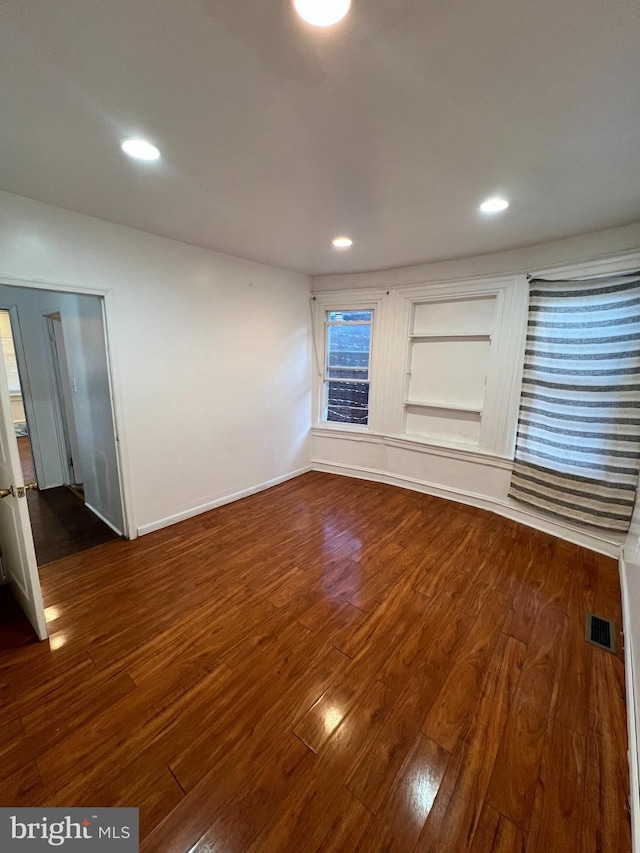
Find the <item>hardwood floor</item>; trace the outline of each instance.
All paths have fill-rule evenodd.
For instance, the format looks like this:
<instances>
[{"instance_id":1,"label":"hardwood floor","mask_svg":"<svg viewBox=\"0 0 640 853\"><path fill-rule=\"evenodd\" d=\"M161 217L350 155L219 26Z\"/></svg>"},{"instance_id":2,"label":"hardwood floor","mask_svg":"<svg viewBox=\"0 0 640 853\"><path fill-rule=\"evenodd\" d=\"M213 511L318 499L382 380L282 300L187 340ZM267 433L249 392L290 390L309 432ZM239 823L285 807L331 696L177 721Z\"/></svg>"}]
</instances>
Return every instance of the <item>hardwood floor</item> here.
<instances>
[{"instance_id":1,"label":"hardwood floor","mask_svg":"<svg viewBox=\"0 0 640 853\"><path fill-rule=\"evenodd\" d=\"M38 565L41 566L118 538L118 535L98 518L71 489L63 486L39 491L31 491L27 493L28 506ZM35 475L28 437L19 437L18 443L25 482L35 481Z\"/></svg>"},{"instance_id":2,"label":"hardwood floor","mask_svg":"<svg viewBox=\"0 0 640 853\"><path fill-rule=\"evenodd\" d=\"M209 853L213 851L419 851L493 853L625 853L630 850L623 657L611 655L583 641L585 608L622 624L616 562L479 510L387 486L312 473L133 542L113 541L46 567L41 572L51 634L50 643L35 643L26 622L4 594L0 647L0 802L4 805L124 805L140 807L143 853Z\"/></svg>"}]
</instances>

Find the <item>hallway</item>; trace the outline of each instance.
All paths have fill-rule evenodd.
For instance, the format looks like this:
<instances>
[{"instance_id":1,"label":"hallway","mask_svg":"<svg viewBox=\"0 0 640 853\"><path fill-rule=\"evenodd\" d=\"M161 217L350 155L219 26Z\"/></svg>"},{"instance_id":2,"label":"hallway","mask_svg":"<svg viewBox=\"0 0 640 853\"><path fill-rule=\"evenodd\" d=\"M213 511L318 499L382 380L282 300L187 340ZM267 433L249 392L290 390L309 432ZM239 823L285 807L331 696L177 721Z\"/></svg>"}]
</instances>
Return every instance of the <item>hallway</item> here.
<instances>
[{"instance_id":1,"label":"hallway","mask_svg":"<svg viewBox=\"0 0 640 853\"><path fill-rule=\"evenodd\" d=\"M93 547L119 538L117 534L106 525L85 505L81 497L65 485L40 491L28 491L27 498L38 565L41 566L86 550ZM18 438L18 444L25 483L34 482L36 478L30 446L29 437L23 436Z\"/></svg>"}]
</instances>

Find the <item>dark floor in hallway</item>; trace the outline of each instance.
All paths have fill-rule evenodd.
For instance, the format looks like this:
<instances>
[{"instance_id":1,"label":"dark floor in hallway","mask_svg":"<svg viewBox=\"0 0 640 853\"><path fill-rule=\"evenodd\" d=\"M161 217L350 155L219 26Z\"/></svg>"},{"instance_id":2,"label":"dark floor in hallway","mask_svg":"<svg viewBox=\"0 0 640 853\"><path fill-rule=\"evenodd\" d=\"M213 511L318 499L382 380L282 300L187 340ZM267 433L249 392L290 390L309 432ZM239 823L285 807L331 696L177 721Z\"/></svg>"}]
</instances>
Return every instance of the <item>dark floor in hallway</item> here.
<instances>
[{"instance_id":1,"label":"dark floor in hallway","mask_svg":"<svg viewBox=\"0 0 640 853\"><path fill-rule=\"evenodd\" d=\"M86 506L81 498L67 487L62 486L41 491L29 491L27 499L38 565L41 566L118 538L117 534L105 524ZM19 437L18 442L25 482L35 481L35 475L28 437Z\"/></svg>"}]
</instances>

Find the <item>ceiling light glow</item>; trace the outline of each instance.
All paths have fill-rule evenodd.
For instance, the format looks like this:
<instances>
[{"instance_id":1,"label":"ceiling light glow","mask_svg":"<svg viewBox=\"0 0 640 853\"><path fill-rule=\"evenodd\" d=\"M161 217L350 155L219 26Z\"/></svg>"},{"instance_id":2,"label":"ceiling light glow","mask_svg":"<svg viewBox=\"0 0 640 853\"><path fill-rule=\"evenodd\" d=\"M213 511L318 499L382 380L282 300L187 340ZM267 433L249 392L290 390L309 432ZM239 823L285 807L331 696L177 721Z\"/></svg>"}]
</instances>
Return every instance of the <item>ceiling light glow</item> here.
<instances>
[{"instance_id":1,"label":"ceiling light glow","mask_svg":"<svg viewBox=\"0 0 640 853\"><path fill-rule=\"evenodd\" d=\"M499 197L492 197L483 202L480 206L480 210L485 213L497 213L503 211L509 207L509 203L506 199Z\"/></svg>"},{"instance_id":2,"label":"ceiling light glow","mask_svg":"<svg viewBox=\"0 0 640 853\"><path fill-rule=\"evenodd\" d=\"M353 245L353 241L348 237L344 236L340 236L333 239L332 243L334 247L339 248L348 248Z\"/></svg>"},{"instance_id":3,"label":"ceiling light glow","mask_svg":"<svg viewBox=\"0 0 640 853\"><path fill-rule=\"evenodd\" d=\"M298 14L308 23L317 27L326 27L331 26L343 19L349 10L351 4L351 0L294 0L294 6Z\"/></svg>"},{"instance_id":4,"label":"ceiling light glow","mask_svg":"<svg viewBox=\"0 0 640 853\"><path fill-rule=\"evenodd\" d=\"M128 155L134 158L146 161L154 161L160 158L160 152L157 147L143 139L135 138L130 138L122 141L121 146L122 150Z\"/></svg>"}]
</instances>

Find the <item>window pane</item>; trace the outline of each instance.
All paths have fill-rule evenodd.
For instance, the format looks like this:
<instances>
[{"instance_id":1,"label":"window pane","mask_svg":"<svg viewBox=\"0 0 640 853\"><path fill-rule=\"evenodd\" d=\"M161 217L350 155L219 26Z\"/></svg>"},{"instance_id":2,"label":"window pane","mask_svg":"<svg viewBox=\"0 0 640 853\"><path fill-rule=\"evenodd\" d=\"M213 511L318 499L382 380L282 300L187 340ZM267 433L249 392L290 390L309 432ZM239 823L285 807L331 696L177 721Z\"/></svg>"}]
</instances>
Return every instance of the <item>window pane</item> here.
<instances>
[{"instance_id":1,"label":"window pane","mask_svg":"<svg viewBox=\"0 0 640 853\"><path fill-rule=\"evenodd\" d=\"M368 372L371 325L345 325L343 326L328 326L328 368L357 368L364 372L357 378L368 379Z\"/></svg>"},{"instance_id":2,"label":"window pane","mask_svg":"<svg viewBox=\"0 0 640 853\"><path fill-rule=\"evenodd\" d=\"M327 311L325 387L326 421L367 425L368 421L369 377L369 364L373 310Z\"/></svg>"},{"instance_id":3,"label":"window pane","mask_svg":"<svg viewBox=\"0 0 640 853\"><path fill-rule=\"evenodd\" d=\"M372 320L373 310L366 310L364 311L334 311L328 312L329 320L330 323L339 322L366 322L370 323Z\"/></svg>"},{"instance_id":4,"label":"window pane","mask_svg":"<svg viewBox=\"0 0 640 853\"><path fill-rule=\"evenodd\" d=\"M368 420L369 383L343 382L328 381L327 386L327 421L361 424L367 424Z\"/></svg>"},{"instance_id":5,"label":"window pane","mask_svg":"<svg viewBox=\"0 0 640 853\"><path fill-rule=\"evenodd\" d=\"M336 367L331 367L327 369L327 379L333 379L363 381L368 380L368 372L366 368Z\"/></svg>"}]
</instances>

